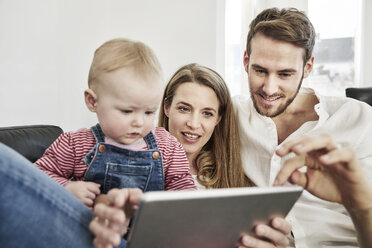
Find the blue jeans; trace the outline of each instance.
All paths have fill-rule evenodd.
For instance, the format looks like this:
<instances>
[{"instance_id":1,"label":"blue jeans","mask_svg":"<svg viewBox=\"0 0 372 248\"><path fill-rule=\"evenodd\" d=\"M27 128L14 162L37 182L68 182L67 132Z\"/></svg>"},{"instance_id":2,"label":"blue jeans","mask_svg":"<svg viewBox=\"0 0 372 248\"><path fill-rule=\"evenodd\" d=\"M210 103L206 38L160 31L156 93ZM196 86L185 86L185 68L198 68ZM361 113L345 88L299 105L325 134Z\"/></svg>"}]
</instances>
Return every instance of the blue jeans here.
<instances>
[{"instance_id":1,"label":"blue jeans","mask_svg":"<svg viewBox=\"0 0 372 248\"><path fill-rule=\"evenodd\" d=\"M90 210L75 197L28 161L16 152L0 143L0 247L39 247L37 248L51 247L57 248L62 247L92 247L93 236L88 228L89 223L94 216L91 210Z\"/></svg>"}]
</instances>

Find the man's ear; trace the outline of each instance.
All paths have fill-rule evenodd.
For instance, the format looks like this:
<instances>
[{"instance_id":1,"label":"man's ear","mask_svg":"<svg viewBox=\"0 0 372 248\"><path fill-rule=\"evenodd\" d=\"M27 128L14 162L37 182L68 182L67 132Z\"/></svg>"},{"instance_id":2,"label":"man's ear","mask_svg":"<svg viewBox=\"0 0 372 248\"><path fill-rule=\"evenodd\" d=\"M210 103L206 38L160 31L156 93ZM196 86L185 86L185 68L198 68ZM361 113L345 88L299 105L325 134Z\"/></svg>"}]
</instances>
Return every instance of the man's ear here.
<instances>
[{"instance_id":1,"label":"man's ear","mask_svg":"<svg viewBox=\"0 0 372 248\"><path fill-rule=\"evenodd\" d=\"M243 60L244 68L247 73L248 73L249 63L249 56L247 55L247 51L244 52Z\"/></svg>"},{"instance_id":2,"label":"man's ear","mask_svg":"<svg viewBox=\"0 0 372 248\"><path fill-rule=\"evenodd\" d=\"M97 99L97 95L95 93L92 89L88 89L84 91L84 93L85 103L88 109L92 112L96 112Z\"/></svg>"},{"instance_id":3,"label":"man's ear","mask_svg":"<svg viewBox=\"0 0 372 248\"><path fill-rule=\"evenodd\" d=\"M314 57L312 56L306 63L304 67L304 78L307 78L311 72L313 67L314 61Z\"/></svg>"}]
</instances>

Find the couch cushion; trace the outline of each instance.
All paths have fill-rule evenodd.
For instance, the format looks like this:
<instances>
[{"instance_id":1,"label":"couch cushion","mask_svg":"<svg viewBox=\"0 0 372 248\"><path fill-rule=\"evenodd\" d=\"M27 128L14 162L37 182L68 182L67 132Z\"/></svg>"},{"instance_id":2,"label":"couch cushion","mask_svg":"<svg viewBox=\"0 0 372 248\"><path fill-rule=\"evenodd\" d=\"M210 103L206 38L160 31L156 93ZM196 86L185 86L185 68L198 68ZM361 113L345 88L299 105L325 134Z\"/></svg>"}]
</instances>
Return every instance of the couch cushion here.
<instances>
[{"instance_id":1,"label":"couch cushion","mask_svg":"<svg viewBox=\"0 0 372 248\"><path fill-rule=\"evenodd\" d=\"M44 151L56 140L63 131L60 127L51 125L27 125L23 126L0 127L0 142L12 148L21 154L25 157L32 162L34 162L43 155Z\"/></svg>"}]
</instances>

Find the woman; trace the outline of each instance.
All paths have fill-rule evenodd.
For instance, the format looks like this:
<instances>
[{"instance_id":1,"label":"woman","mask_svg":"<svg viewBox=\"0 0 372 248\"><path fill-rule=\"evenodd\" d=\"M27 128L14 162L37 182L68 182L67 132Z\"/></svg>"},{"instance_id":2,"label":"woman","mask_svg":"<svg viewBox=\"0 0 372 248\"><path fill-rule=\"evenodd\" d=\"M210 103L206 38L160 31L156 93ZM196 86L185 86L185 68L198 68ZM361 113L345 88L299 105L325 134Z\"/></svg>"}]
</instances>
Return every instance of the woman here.
<instances>
[{"instance_id":1,"label":"woman","mask_svg":"<svg viewBox=\"0 0 372 248\"><path fill-rule=\"evenodd\" d=\"M191 173L197 175L197 181L206 188L248 187L254 185L252 181L244 174L240 155L239 138L237 122L228 88L224 81L218 73L206 67L196 64L190 64L180 68L171 78L166 88L164 93L159 115L159 126L165 127L172 135L176 137L183 146L191 166Z\"/></svg>"},{"instance_id":2,"label":"woman","mask_svg":"<svg viewBox=\"0 0 372 248\"><path fill-rule=\"evenodd\" d=\"M247 187L255 185L244 173L240 153L239 135L237 121L228 88L224 81L218 73L209 68L193 63L182 67L172 76L165 90L159 114L159 126L165 127L183 146L190 164L191 172L194 176L198 188L214 188ZM274 218L271 224L274 228L264 225L257 225L256 234L273 242L279 247L284 247L289 243L285 236L290 233L290 225L282 218ZM242 243L246 247L265 246L269 243L249 236L243 236ZM263 230L267 230L265 234L259 233Z\"/></svg>"}]
</instances>

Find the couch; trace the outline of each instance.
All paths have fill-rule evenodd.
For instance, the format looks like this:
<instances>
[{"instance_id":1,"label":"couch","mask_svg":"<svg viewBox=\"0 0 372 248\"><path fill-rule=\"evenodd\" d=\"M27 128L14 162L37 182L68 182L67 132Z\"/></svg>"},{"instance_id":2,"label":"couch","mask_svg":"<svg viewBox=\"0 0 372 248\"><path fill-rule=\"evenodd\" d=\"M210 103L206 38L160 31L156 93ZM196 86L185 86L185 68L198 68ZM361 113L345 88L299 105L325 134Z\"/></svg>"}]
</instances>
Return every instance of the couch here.
<instances>
[{"instance_id":1,"label":"couch","mask_svg":"<svg viewBox=\"0 0 372 248\"><path fill-rule=\"evenodd\" d=\"M372 87L364 87L360 88L346 88L346 96L352 98L368 103L371 107L372 105Z\"/></svg>"},{"instance_id":2,"label":"couch","mask_svg":"<svg viewBox=\"0 0 372 248\"><path fill-rule=\"evenodd\" d=\"M44 151L56 140L63 131L60 127L52 125L26 125L24 126L20 126L0 127L0 142L12 148L21 154L29 160L29 161L34 162L43 155Z\"/></svg>"}]
</instances>

